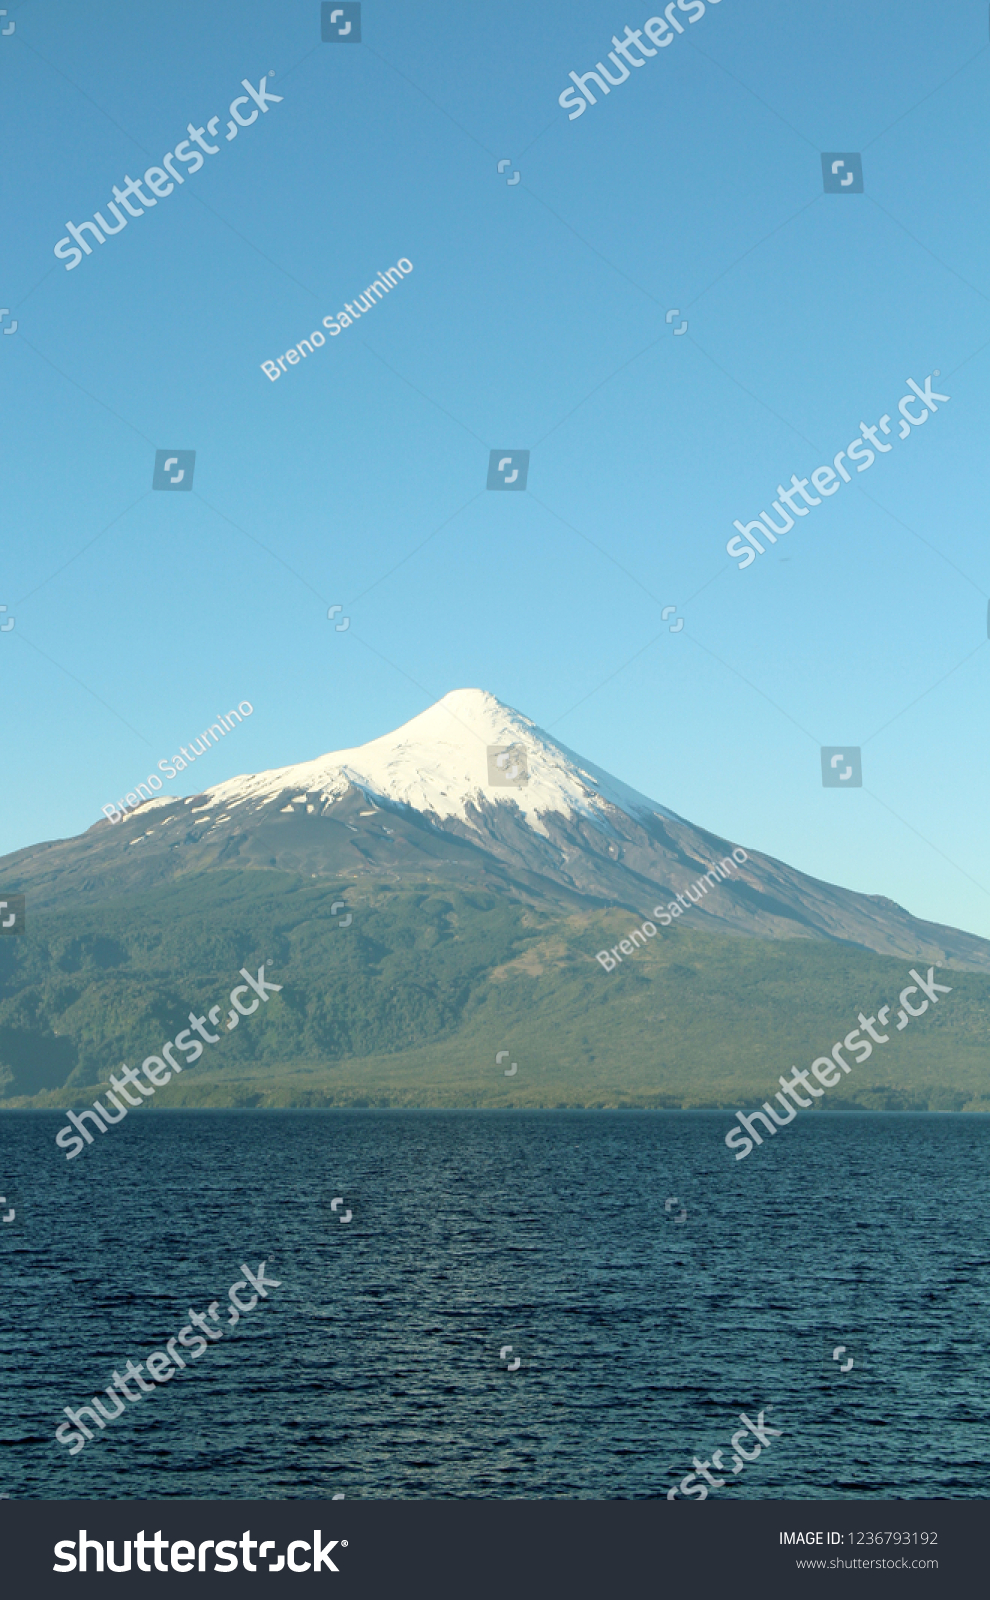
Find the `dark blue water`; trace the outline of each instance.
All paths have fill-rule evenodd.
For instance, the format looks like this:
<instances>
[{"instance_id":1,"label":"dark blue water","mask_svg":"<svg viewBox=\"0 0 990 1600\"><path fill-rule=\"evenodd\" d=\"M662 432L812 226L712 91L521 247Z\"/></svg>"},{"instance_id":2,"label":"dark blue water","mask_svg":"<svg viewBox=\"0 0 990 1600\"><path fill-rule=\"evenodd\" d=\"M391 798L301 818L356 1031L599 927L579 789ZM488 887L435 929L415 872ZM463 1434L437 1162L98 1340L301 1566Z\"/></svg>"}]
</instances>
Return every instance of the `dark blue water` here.
<instances>
[{"instance_id":1,"label":"dark blue water","mask_svg":"<svg viewBox=\"0 0 990 1600\"><path fill-rule=\"evenodd\" d=\"M62 1117L30 1113L0 1116L0 1190L18 1214L0 1229L3 1382L0 1386L0 1491L15 1498L644 1497L660 1495L721 1445L727 1467L740 1412L765 1416L782 1435L716 1493L744 1498L985 1497L987 1490L990 1119L977 1116L820 1114L802 1119L739 1164L724 1149L725 1113L147 1112L112 1130L70 1163L52 1143ZM139 1363L215 1299L264 1258L282 1285L206 1352L72 1455L53 1438L64 1407L86 1404L130 1358Z\"/></svg>"}]
</instances>

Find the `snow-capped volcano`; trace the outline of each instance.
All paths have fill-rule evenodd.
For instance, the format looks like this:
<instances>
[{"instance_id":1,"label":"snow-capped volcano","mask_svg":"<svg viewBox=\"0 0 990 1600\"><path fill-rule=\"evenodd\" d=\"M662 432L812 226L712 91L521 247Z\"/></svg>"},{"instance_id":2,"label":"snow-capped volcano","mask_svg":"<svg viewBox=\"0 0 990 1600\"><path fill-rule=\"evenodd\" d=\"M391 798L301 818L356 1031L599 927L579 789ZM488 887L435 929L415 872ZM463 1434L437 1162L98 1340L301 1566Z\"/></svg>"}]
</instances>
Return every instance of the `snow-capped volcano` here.
<instances>
[{"instance_id":1,"label":"snow-capped volcano","mask_svg":"<svg viewBox=\"0 0 990 1600\"><path fill-rule=\"evenodd\" d=\"M770 939L832 939L883 953L990 969L990 944L958 930L922 921L884 897L835 887L687 821L572 751L486 691L456 690L390 734L306 762L229 779L185 799L155 797L113 824L104 817L78 838L38 845L0 860L5 883L40 908L88 904L149 891L200 873L287 873L294 882L328 882L375 894L381 885L472 885L555 912L622 906L641 920L662 903L679 926ZM700 897L688 887L736 848L732 873Z\"/></svg>"},{"instance_id":2,"label":"snow-capped volcano","mask_svg":"<svg viewBox=\"0 0 990 1600\"><path fill-rule=\"evenodd\" d=\"M269 800L289 790L301 797L318 794L325 802L342 797L351 785L373 799L411 808L443 821L453 818L475 827L483 802L516 807L530 827L545 837L548 833L542 815L579 816L607 827L610 807L636 820L651 814L679 821L675 814L576 755L526 718L483 690L467 689L452 692L396 730L355 748L333 752L312 761L229 780L205 792L224 811L252 801Z\"/></svg>"}]
</instances>

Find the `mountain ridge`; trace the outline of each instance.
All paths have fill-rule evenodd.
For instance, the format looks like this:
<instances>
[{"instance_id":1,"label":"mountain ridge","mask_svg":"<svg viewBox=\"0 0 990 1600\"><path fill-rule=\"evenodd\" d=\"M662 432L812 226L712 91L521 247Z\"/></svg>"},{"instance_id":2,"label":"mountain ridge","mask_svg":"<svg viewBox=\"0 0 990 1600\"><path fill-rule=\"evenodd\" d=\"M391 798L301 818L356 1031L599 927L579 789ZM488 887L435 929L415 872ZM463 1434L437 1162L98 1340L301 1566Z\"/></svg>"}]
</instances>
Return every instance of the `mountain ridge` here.
<instances>
[{"instance_id":1,"label":"mountain ridge","mask_svg":"<svg viewBox=\"0 0 990 1600\"><path fill-rule=\"evenodd\" d=\"M12 891L29 893L36 907L91 903L118 893L137 892L215 867L288 870L311 878L415 875L444 869L458 881L495 882L506 892L556 909L618 905L642 920L657 903L669 905L686 886L739 844L693 824L576 753L486 691L453 691L388 735L308 761L220 781L183 800L156 795L113 824L103 818L80 836L31 846L0 859L0 880ZM734 879L713 889L689 916L699 927L766 938L826 938L873 951L990 971L990 942L958 929L920 919L886 896L847 890L812 877L763 852L750 850Z\"/></svg>"},{"instance_id":2,"label":"mountain ridge","mask_svg":"<svg viewBox=\"0 0 990 1600\"><path fill-rule=\"evenodd\" d=\"M985 1111L990 1105L985 1044L990 1005L990 945L969 934L919 920L887 897L841 889L695 825L584 759L482 691L458 691L388 736L316 760L226 780L185 799L155 797L112 825L105 817L78 837L35 845L0 860L0 886L27 896L26 935L0 939L0 1106L7 1110L90 1103L121 1060L142 1061L194 1014L223 1001L239 969L270 963L283 991L272 997L262 1028L237 1030L197 1067L161 1090L155 1106L493 1105L686 1107L760 1103L790 1063L819 1055L840 1021L890 1002L905 984L910 963L956 968L950 1003L844 1085L848 1107ZM734 869L696 904L685 894L666 925L610 972L595 960L735 849ZM508 1080L495 1058L507 1048L519 1071Z\"/></svg>"}]
</instances>

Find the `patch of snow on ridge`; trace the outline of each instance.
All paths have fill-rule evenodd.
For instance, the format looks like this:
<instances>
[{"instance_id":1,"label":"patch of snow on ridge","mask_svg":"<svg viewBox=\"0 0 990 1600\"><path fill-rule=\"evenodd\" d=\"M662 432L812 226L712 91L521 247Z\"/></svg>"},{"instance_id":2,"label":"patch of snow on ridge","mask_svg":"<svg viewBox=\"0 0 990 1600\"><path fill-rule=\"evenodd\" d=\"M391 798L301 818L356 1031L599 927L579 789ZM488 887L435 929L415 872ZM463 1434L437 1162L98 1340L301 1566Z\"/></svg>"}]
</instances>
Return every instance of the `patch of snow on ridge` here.
<instances>
[{"instance_id":1,"label":"patch of snow on ridge","mask_svg":"<svg viewBox=\"0 0 990 1600\"><path fill-rule=\"evenodd\" d=\"M369 799L384 799L426 813L475 825L471 806L513 804L533 829L545 835L540 814L559 813L607 826L606 806L611 805L635 819L652 814L679 821L684 820L565 747L519 713L480 689L453 691L396 730L355 748L331 752L310 762L230 779L207 791L210 805L228 806L249 800L270 801L286 791L300 795L320 789L329 800L343 795L348 784L365 792ZM488 783L488 747L520 745L527 755L528 783L519 786Z\"/></svg>"}]
</instances>

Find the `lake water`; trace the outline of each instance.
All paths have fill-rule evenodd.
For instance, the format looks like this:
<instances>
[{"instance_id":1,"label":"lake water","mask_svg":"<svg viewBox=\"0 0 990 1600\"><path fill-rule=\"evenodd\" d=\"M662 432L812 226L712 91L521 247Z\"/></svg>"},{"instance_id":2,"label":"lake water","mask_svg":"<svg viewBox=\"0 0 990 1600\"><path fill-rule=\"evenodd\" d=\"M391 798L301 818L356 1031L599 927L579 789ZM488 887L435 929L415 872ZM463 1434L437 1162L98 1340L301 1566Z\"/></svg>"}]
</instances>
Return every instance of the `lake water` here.
<instances>
[{"instance_id":1,"label":"lake water","mask_svg":"<svg viewBox=\"0 0 990 1600\"><path fill-rule=\"evenodd\" d=\"M820 1114L801 1118L739 1164L723 1146L729 1113L145 1112L112 1129L69 1163L53 1142L64 1117L30 1112L0 1116L0 1188L17 1217L0 1228L3 1382L0 1388L0 1491L15 1498L634 1498L659 1496L721 1445L728 1467L739 1414L763 1411L782 1435L715 1494L745 1498L985 1498L987 1478L990 1119L981 1116ZM281 1286L202 1355L72 1456L53 1439L64 1408L90 1402L129 1358L139 1363L228 1288L264 1258Z\"/></svg>"}]
</instances>

